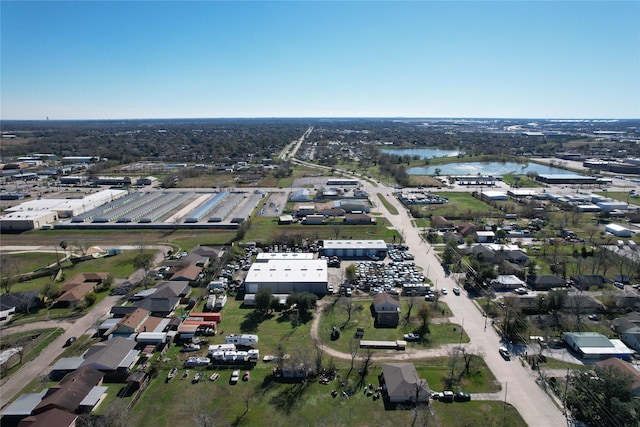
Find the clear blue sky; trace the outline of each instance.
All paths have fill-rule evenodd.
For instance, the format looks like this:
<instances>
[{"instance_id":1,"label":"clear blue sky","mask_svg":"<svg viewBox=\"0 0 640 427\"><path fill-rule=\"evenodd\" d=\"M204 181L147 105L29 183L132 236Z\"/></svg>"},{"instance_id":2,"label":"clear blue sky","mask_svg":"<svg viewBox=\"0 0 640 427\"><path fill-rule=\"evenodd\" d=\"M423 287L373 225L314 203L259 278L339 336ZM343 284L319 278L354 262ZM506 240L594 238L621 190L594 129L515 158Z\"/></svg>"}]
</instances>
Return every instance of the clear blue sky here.
<instances>
[{"instance_id":1,"label":"clear blue sky","mask_svg":"<svg viewBox=\"0 0 640 427\"><path fill-rule=\"evenodd\" d=\"M94 119L235 117L437 117L610 118L640 118L640 1L575 1L463 1L241 2L203 1L190 2L114 1L106 2L24 1L0 1L1 22L0 115L1 119Z\"/></svg>"}]
</instances>

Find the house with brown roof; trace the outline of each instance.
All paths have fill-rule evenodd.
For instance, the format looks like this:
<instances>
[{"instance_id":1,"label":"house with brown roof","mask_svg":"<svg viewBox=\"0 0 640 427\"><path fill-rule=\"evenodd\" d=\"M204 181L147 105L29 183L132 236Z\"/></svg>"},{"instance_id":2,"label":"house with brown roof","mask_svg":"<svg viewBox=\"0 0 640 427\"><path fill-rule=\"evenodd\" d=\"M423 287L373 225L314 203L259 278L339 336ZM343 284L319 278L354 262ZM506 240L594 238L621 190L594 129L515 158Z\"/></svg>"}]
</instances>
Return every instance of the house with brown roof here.
<instances>
[{"instance_id":1,"label":"house with brown roof","mask_svg":"<svg viewBox=\"0 0 640 427\"><path fill-rule=\"evenodd\" d=\"M192 264L190 264L175 272L171 277L171 281L186 281L192 283L197 281L199 277L198 276L202 271L202 267L197 266Z\"/></svg>"},{"instance_id":2,"label":"house with brown roof","mask_svg":"<svg viewBox=\"0 0 640 427\"><path fill-rule=\"evenodd\" d=\"M34 415L29 416L21 420L17 426L20 427L76 427L76 422L79 417L78 415L56 408Z\"/></svg>"},{"instance_id":3,"label":"house with brown roof","mask_svg":"<svg viewBox=\"0 0 640 427\"><path fill-rule=\"evenodd\" d=\"M54 305L73 307L79 303L84 297L84 296L93 291L107 278L108 274L103 272L101 273L79 273L75 275L61 286L60 289L62 293L55 301Z\"/></svg>"},{"instance_id":4,"label":"house with brown roof","mask_svg":"<svg viewBox=\"0 0 640 427\"><path fill-rule=\"evenodd\" d=\"M611 357L601 361L596 362L596 373L600 370L608 368L612 368L616 369L632 380L631 387L634 396L640 396L640 372L630 363L622 360L616 357Z\"/></svg>"},{"instance_id":5,"label":"house with brown roof","mask_svg":"<svg viewBox=\"0 0 640 427\"><path fill-rule=\"evenodd\" d=\"M437 215L433 215L431 219L430 224L431 228L433 228L439 231L446 231L452 229L454 229L454 223L446 219L445 217Z\"/></svg>"},{"instance_id":6,"label":"house with brown roof","mask_svg":"<svg viewBox=\"0 0 640 427\"><path fill-rule=\"evenodd\" d=\"M372 304L375 315L375 325L378 326L397 327L399 322L400 314L400 304L398 296L393 295L386 293L380 293L375 295L374 295Z\"/></svg>"},{"instance_id":7,"label":"house with brown roof","mask_svg":"<svg viewBox=\"0 0 640 427\"><path fill-rule=\"evenodd\" d=\"M130 335L135 333L142 332L141 328L143 327L144 322L148 319L150 315L149 311L142 308L138 308L133 311L120 320L112 331L108 331L116 335Z\"/></svg>"},{"instance_id":8,"label":"house with brown roof","mask_svg":"<svg viewBox=\"0 0 640 427\"><path fill-rule=\"evenodd\" d=\"M86 397L91 393L94 387L101 386L104 377L103 373L95 369L88 367L81 367L68 374L61 380L59 384L49 389L40 403L34 409L32 414L36 415L53 409L57 409L73 413L80 413L81 404Z\"/></svg>"},{"instance_id":9,"label":"house with brown roof","mask_svg":"<svg viewBox=\"0 0 640 427\"><path fill-rule=\"evenodd\" d=\"M430 394L429 386L426 380L419 378L418 374L413 363L382 363L382 372L379 376L379 380L386 400L391 403L410 404L414 404L418 402L428 402Z\"/></svg>"}]
</instances>

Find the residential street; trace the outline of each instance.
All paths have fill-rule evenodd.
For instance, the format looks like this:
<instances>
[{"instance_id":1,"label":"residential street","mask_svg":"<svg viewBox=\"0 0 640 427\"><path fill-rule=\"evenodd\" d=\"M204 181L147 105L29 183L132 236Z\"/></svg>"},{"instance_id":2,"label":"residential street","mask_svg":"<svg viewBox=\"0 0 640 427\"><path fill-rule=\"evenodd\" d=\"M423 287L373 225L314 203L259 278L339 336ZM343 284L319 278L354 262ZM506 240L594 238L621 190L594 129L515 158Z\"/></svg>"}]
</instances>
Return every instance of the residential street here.
<instances>
[{"instance_id":1,"label":"residential street","mask_svg":"<svg viewBox=\"0 0 640 427\"><path fill-rule=\"evenodd\" d=\"M63 344L72 336L78 337L88 332L92 333L95 324L107 315L112 306L120 300L122 296L107 296L83 316L72 321L68 320L53 320L41 322L36 322L0 330L0 337L19 332L44 328L60 327L64 328L65 332L44 349L32 360L26 363L15 373L0 383L0 407L6 406L28 383L37 378L48 373L48 369L60 356L64 352ZM144 276L144 271L140 269L135 271L127 279L132 282L140 281ZM167 246L153 246L154 249L160 249L154 262L159 263L167 250ZM36 247L27 247L9 247L2 248L10 251L34 251ZM38 250L46 250L46 248L37 247ZM131 247L122 247L132 249L138 249Z\"/></svg>"}]
</instances>

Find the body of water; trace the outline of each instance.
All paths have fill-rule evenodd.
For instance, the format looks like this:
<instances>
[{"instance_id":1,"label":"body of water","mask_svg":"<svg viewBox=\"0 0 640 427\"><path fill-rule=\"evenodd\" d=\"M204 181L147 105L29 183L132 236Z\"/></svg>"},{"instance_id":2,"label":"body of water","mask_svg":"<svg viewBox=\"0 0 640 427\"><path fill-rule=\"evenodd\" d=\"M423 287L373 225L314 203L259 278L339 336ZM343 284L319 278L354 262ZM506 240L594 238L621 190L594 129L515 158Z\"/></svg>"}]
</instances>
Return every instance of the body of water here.
<instances>
[{"instance_id":1,"label":"body of water","mask_svg":"<svg viewBox=\"0 0 640 427\"><path fill-rule=\"evenodd\" d=\"M435 166L417 167L407 169L407 174L412 175L435 175L435 170L440 169L440 175L491 175L496 176L508 174L526 174L529 172L535 172L540 175L545 174L576 174L574 172L563 169L535 163L521 164L513 162L464 162L462 163L454 163Z\"/></svg>"},{"instance_id":2,"label":"body of water","mask_svg":"<svg viewBox=\"0 0 640 427\"><path fill-rule=\"evenodd\" d=\"M381 149L380 151L387 154L399 155L400 156L408 155L412 157L417 156L422 159L426 158L449 157L454 157L458 155L460 151L451 150L447 150L422 148L420 149Z\"/></svg>"}]
</instances>

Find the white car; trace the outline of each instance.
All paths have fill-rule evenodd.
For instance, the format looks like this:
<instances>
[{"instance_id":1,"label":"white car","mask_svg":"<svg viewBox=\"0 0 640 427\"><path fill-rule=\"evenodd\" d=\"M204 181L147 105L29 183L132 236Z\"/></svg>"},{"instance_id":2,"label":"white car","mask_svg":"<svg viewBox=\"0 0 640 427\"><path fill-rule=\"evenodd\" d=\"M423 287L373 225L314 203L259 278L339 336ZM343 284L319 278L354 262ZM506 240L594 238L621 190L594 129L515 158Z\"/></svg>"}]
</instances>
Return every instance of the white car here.
<instances>
[{"instance_id":1,"label":"white car","mask_svg":"<svg viewBox=\"0 0 640 427\"><path fill-rule=\"evenodd\" d=\"M447 295L448 293L447 289L446 288L442 288L441 290L441 294L443 295Z\"/></svg>"},{"instance_id":2,"label":"white car","mask_svg":"<svg viewBox=\"0 0 640 427\"><path fill-rule=\"evenodd\" d=\"M458 287L454 287L452 290L455 295L459 296L461 293L460 289Z\"/></svg>"},{"instance_id":3,"label":"white car","mask_svg":"<svg viewBox=\"0 0 640 427\"><path fill-rule=\"evenodd\" d=\"M240 370L234 370L232 373L232 375L230 381L231 384L235 384L238 382L239 378Z\"/></svg>"}]
</instances>

